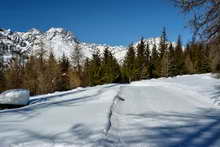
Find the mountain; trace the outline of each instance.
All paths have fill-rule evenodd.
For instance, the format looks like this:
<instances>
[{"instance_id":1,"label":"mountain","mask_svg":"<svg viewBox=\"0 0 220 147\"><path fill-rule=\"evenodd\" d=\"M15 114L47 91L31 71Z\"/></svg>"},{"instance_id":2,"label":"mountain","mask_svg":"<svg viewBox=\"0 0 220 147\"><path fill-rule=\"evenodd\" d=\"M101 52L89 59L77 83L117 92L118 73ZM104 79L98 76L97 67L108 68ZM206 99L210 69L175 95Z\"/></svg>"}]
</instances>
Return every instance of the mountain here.
<instances>
[{"instance_id":1,"label":"mountain","mask_svg":"<svg viewBox=\"0 0 220 147\"><path fill-rule=\"evenodd\" d=\"M101 54L107 46L108 47L119 61L122 61L126 53L127 49L127 47L123 46L113 46L91 43L87 43L79 41L78 39L72 32L64 30L63 28L52 28L45 32L40 31L36 29L32 29L27 32L13 32L10 30L0 29L0 50L3 50L4 53L3 60L7 61L17 54L36 54L42 48L46 50L47 54L48 55L51 50L54 54L56 58L59 58L64 54L69 57L77 44L82 48L82 52L84 56L84 57L88 57L91 58L93 51L100 50ZM144 42L149 44L150 48L152 48L154 44L159 45L160 39L161 38L152 38L148 39L145 39ZM138 42L133 45L135 46L140 42Z\"/></svg>"}]
</instances>

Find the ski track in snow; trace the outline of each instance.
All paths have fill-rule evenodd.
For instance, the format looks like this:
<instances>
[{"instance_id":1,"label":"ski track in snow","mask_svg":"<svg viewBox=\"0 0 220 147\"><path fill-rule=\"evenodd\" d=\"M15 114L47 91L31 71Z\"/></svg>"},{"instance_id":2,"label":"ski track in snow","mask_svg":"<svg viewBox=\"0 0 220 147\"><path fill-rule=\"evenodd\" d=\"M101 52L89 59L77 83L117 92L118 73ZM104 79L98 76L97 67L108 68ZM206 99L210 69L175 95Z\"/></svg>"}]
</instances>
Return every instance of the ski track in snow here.
<instances>
[{"instance_id":1,"label":"ski track in snow","mask_svg":"<svg viewBox=\"0 0 220 147\"><path fill-rule=\"evenodd\" d=\"M220 81L213 78L211 74L203 74L201 75L188 75L171 78L167 78L139 81L128 84L111 84L93 87L79 88L65 92L58 92L46 95L31 97L30 101L30 105L22 108L0 111L0 147L73 147L77 146L106 147L185 147L207 147L211 146L216 147L220 147Z\"/></svg>"}]
</instances>

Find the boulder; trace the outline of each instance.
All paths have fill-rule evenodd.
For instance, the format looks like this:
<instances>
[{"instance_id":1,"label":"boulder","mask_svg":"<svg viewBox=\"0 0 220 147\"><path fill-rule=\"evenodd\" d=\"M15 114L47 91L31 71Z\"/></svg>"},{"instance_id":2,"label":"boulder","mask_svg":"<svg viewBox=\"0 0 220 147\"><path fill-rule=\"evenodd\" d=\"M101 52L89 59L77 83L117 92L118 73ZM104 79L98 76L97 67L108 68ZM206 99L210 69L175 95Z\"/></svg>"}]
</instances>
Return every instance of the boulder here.
<instances>
[{"instance_id":1,"label":"boulder","mask_svg":"<svg viewBox=\"0 0 220 147\"><path fill-rule=\"evenodd\" d=\"M29 101L30 95L30 91L25 89L11 89L13 90L8 90L0 94L0 104L3 105L27 105Z\"/></svg>"}]
</instances>

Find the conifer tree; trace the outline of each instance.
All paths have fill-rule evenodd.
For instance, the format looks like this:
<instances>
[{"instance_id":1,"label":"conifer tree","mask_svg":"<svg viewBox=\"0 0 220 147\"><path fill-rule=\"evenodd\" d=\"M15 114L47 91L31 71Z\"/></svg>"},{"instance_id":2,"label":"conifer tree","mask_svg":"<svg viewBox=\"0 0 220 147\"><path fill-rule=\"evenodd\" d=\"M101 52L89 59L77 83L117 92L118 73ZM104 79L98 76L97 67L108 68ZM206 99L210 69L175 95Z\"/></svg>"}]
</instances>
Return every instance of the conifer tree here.
<instances>
[{"instance_id":1,"label":"conifer tree","mask_svg":"<svg viewBox=\"0 0 220 147\"><path fill-rule=\"evenodd\" d=\"M168 45L167 40L167 36L165 27L164 26L162 33L160 37L160 41L158 50L159 52L159 60L160 60L157 66L157 67L159 71L159 76L167 76L168 72L168 55L167 51Z\"/></svg>"},{"instance_id":2,"label":"conifer tree","mask_svg":"<svg viewBox=\"0 0 220 147\"><path fill-rule=\"evenodd\" d=\"M152 47L152 52L150 58L150 63L148 68L149 78L155 78L159 77L158 63L159 64L160 64L159 59L159 53L158 53L156 45L154 43L153 49Z\"/></svg>"},{"instance_id":3,"label":"conifer tree","mask_svg":"<svg viewBox=\"0 0 220 147\"><path fill-rule=\"evenodd\" d=\"M169 69L168 70L169 60L169 55L167 50L163 55L163 57L160 61L160 67L161 65L160 70L160 76L164 77L168 77L168 73Z\"/></svg>"},{"instance_id":4,"label":"conifer tree","mask_svg":"<svg viewBox=\"0 0 220 147\"><path fill-rule=\"evenodd\" d=\"M167 38L166 29L164 26L162 33L160 37L159 50L160 55L160 59L162 59L164 54L166 53L168 45L167 42Z\"/></svg>"},{"instance_id":5,"label":"conifer tree","mask_svg":"<svg viewBox=\"0 0 220 147\"><path fill-rule=\"evenodd\" d=\"M177 59L175 59L177 71L177 75L180 75L184 73L184 56L183 52L182 45L181 37L179 36L178 35L177 44L175 48L175 58Z\"/></svg>"},{"instance_id":6,"label":"conifer tree","mask_svg":"<svg viewBox=\"0 0 220 147\"><path fill-rule=\"evenodd\" d=\"M42 94L47 92L47 87L45 83L46 67L47 69L46 64L46 55L47 51L45 50L43 42L40 42L39 48L40 47L37 51L36 56L35 54L36 58L37 61L36 62L35 69L38 75L37 76L38 85L39 85L37 90L37 94Z\"/></svg>"},{"instance_id":7,"label":"conifer tree","mask_svg":"<svg viewBox=\"0 0 220 147\"><path fill-rule=\"evenodd\" d=\"M44 77L45 75L45 84L47 88L46 87L48 93L49 91L50 93L54 91L55 91L56 87L56 80L58 76L59 67L57 62L54 56L53 52L50 52L49 57L46 63L46 69Z\"/></svg>"},{"instance_id":8,"label":"conifer tree","mask_svg":"<svg viewBox=\"0 0 220 147\"><path fill-rule=\"evenodd\" d=\"M102 84L101 78L103 73L102 74L101 67L101 61L100 52L98 49L93 53L92 58L90 62L89 73L89 85L91 86L98 85Z\"/></svg>"},{"instance_id":9,"label":"conifer tree","mask_svg":"<svg viewBox=\"0 0 220 147\"><path fill-rule=\"evenodd\" d=\"M202 44L199 44L198 47L198 52L197 67L197 72L200 73L206 73L210 72L210 63L208 55L206 51L207 47L206 49Z\"/></svg>"},{"instance_id":10,"label":"conifer tree","mask_svg":"<svg viewBox=\"0 0 220 147\"><path fill-rule=\"evenodd\" d=\"M147 76L145 74L147 73L144 72L147 60L148 52L145 48L146 47L144 41L144 40L142 37L140 42L137 46L137 55L136 60L137 76L137 80L143 79L143 78Z\"/></svg>"},{"instance_id":11,"label":"conifer tree","mask_svg":"<svg viewBox=\"0 0 220 147\"><path fill-rule=\"evenodd\" d=\"M184 52L184 71L185 69L184 73L187 74L193 74L195 72L194 65L192 59L192 52L191 45L189 44L187 44Z\"/></svg>"},{"instance_id":12,"label":"conifer tree","mask_svg":"<svg viewBox=\"0 0 220 147\"><path fill-rule=\"evenodd\" d=\"M127 53L124 60L123 67L123 72L125 77L127 77L124 79L128 79L129 83L130 82L136 79L136 64L135 66L136 56L135 50L132 43L131 45L129 45Z\"/></svg>"},{"instance_id":13,"label":"conifer tree","mask_svg":"<svg viewBox=\"0 0 220 147\"><path fill-rule=\"evenodd\" d=\"M56 89L59 91L63 91L68 90L70 89L69 76L69 66L70 68L69 60L65 55L64 53L63 55L59 62L59 72L58 79L55 81L57 81L56 84Z\"/></svg>"},{"instance_id":14,"label":"conifer tree","mask_svg":"<svg viewBox=\"0 0 220 147\"><path fill-rule=\"evenodd\" d=\"M108 48L105 48L102 61L102 73L103 71L102 81L103 83L107 83L120 82L121 73L120 71L120 67L117 61Z\"/></svg>"},{"instance_id":15,"label":"conifer tree","mask_svg":"<svg viewBox=\"0 0 220 147\"><path fill-rule=\"evenodd\" d=\"M90 71L91 65L89 64L91 64L89 59L88 56L85 60L83 68L82 84L84 86L92 85L90 83L90 78L91 80L90 75Z\"/></svg>"},{"instance_id":16,"label":"conifer tree","mask_svg":"<svg viewBox=\"0 0 220 147\"><path fill-rule=\"evenodd\" d=\"M177 75L177 69L176 60L175 51L172 44L170 44L168 50L168 76L172 76L170 77L175 76Z\"/></svg>"},{"instance_id":17,"label":"conifer tree","mask_svg":"<svg viewBox=\"0 0 220 147\"><path fill-rule=\"evenodd\" d=\"M145 79L149 78L149 71L148 71L150 63L150 48L148 42L145 46L145 50L144 55L145 59L144 60L143 75L143 77L141 78Z\"/></svg>"}]
</instances>

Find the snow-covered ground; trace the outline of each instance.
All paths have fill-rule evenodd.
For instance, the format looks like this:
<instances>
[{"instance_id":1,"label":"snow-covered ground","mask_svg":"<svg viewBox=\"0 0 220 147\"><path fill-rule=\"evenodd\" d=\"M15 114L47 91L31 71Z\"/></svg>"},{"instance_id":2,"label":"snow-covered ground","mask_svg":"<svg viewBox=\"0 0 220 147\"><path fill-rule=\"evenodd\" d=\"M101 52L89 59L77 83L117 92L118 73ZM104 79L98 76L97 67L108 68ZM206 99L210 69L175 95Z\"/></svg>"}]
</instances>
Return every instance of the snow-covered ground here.
<instances>
[{"instance_id":1,"label":"snow-covered ground","mask_svg":"<svg viewBox=\"0 0 220 147\"><path fill-rule=\"evenodd\" d=\"M78 146L111 147L134 147L168 147L205 146L203 147L211 146L220 147L220 81L212 77L210 73L202 75L190 75L141 81L134 82L130 84L111 84L100 86L84 88L80 88L65 92L59 92L51 94L32 97L30 99L30 105L25 107L11 110L0 110L0 147L74 147Z\"/></svg>"}]
</instances>

